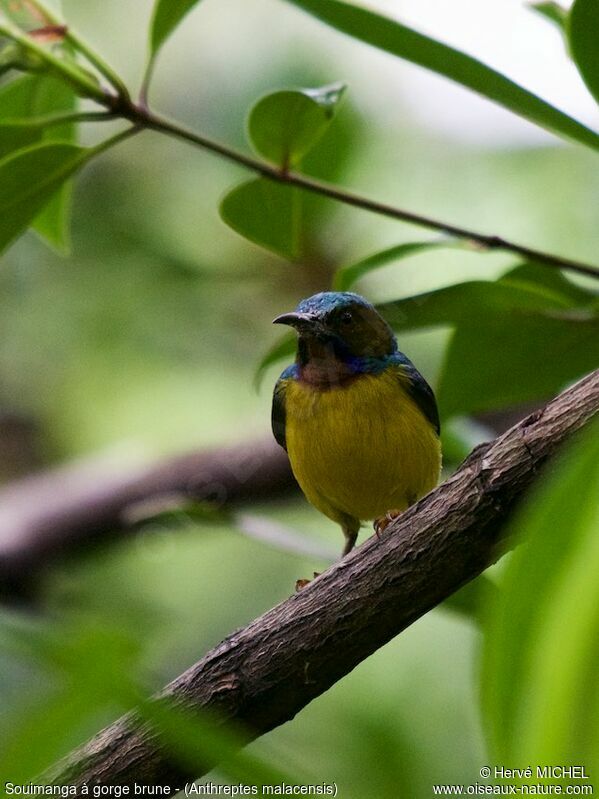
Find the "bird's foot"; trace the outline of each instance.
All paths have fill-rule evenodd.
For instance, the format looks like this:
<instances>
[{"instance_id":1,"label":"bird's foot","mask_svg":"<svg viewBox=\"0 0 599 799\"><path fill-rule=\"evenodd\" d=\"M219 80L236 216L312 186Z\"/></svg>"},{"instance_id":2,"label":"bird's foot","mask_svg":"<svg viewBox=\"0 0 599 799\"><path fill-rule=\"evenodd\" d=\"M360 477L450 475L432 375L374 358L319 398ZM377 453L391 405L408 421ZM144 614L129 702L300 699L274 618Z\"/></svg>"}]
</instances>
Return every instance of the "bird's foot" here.
<instances>
[{"instance_id":1,"label":"bird's foot","mask_svg":"<svg viewBox=\"0 0 599 799\"><path fill-rule=\"evenodd\" d=\"M402 512L401 510L389 510L385 515L374 521L373 525L376 536L380 539L380 538L390 523L400 516Z\"/></svg>"},{"instance_id":2,"label":"bird's foot","mask_svg":"<svg viewBox=\"0 0 599 799\"><path fill-rule=\"evenodd\" d=\"M297 580L295 584L295 591L298 592L304 588L314 579L321 574L317 572L313 572L313 579L302 578Z\"/></svg>"}]
</instances>

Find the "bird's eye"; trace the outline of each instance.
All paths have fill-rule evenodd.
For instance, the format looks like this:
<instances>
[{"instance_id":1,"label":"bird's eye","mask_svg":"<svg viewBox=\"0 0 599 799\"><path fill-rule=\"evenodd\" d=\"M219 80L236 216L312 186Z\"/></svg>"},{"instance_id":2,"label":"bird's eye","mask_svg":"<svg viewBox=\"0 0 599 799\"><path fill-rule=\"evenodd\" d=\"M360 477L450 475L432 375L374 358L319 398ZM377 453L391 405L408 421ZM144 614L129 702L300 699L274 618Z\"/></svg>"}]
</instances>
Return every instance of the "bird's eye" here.
<instances>
[{"instance_id":1,"label":"bird's eye","mask_svg":"<svg viewBox=\"0 0 599 799\"><path fill-rule=\"evenodd\" d=\"M353 320L352 312L348 311L344 311L340 316L340 320L342 324L346 325L350 324Z\"/></svg>"}]
</instances>

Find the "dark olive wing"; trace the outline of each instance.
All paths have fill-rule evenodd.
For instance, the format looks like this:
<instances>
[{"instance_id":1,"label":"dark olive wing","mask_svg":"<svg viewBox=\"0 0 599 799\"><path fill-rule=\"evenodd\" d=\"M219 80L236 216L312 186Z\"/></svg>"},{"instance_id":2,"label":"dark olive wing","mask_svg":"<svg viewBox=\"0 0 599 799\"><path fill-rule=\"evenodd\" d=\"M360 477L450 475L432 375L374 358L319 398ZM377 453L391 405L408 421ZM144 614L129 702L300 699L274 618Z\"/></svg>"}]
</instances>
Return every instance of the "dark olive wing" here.
<instances>
[{"instance_id":1,"label":"dark olive wing","mask_svg":"<svg viewBox=\"0 0 599 799\"><path fill-rule=\"evenodd\" d=\"M271 417L271 422L273 434L278 444L286 450L286 389L289 381L296 377L297 366L293 365L284 370L274 387Z\"/></svg>"},{"instance_id":2,"label":"dark olive wing","mask_svg":"<svg viewBox=\"0 0 599 799\"><path fill-rule=\"evenodd\" d=\"M401 372L407 377L408 381L406 388L411 397L420 409L425 417L431 424L439 435L440 433L440 422L437 404L433 391L425 379L407 357L401 353L397 353L395 361L401 368Z\"/></svg>"}]
</instances>

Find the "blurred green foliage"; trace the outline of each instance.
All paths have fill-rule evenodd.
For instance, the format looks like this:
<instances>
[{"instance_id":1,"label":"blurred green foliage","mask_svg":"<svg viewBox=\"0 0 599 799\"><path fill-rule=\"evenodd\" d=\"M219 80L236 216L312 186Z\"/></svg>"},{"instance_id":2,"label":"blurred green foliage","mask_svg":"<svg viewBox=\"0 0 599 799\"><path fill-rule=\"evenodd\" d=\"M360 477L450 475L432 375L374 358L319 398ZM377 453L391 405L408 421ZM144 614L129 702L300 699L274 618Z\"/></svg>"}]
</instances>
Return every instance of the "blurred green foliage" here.
<instances>
[{"instance_id":1,"label":"blurred green foliage","mask_svg":"<svg viewBox=\"0 0 599 799\"><path fill-rule=\"evenodd\" d=\"M566 451L554 471L514 522L512 532L518 542L524 541L511 559L503 579L501 592L490 609L485 638L482 683L485 713L496 760L524 768L531 764L547 765L563 763L582 764L589 776L599 771L599 697L596 678L599 668L599 580L599 546L597 534L599 527L599 426L596 421Z\"/></svg>"},{"instance_id":2,"label":"blurred green foliage","mask_svg":"<svg viewBox=\"0 0 599 799\"><path fill-rule=\"evenodd\" d=\"M599 303L593 282L436 239L422 241L400 225L264 179L252 180L222 196L240 175L238 168L147 133L94 162L76 181L72 255L64 260L33 236L22 237L2 258L0 273L0 409L30 421L48 465L108 448L117 452L124 470L132 459L244 438L249 430L268 431L269 391L253 392L252 379L261 357L265 387L274 364L291 354L289 340L278 343L268 321L313 291L354 285L376 301L399 332L400 345L436 387L444 416L446 464L449 469L489 432L470 414L544 399L597 364ZM596 646L596 427L588 435L519 517L516 534L531 540L498 570L497 589L480 580L452 597L453 615L436 609L372 657L286 725L233 756L236 731L215 732L211 719L153 715L142 700L224 637L289 594L297 577L312 572L316 563L241 536L232 522L172 515L146 523L137 535L53 568L41 579L37 608L0 612L0 778L25 781L138 701L187 765L217 752L227 755L216 779L334 781L345 799L429 797L433 783L473 783L490 757L587 758L590 770L597 747ZM364 42L446 76L523 116L591 148L544 145L499 147L458 141L421 126L403 103L401 88L386 96L391 59L371 78L367 52L326 33L322 40L284 4L234 7L238 36L221 4L204 3L179 26L194 2L107 3L64 4L75 29L91 32L133 86L163 48L164 62L153 83L152 102L215 138L241 148L248 108L250 136L258 153L276 164L300 160L306 174L344 185L358 185L371 196L453 220L593 261L598 241L596 133L483 64L397 22L335 0L293 2ZM75 71L68 84L56 74L5 75L0 86L0 230L6 245L29 224L58 251L67 250L68 185L63 179L120 126L81 124L77 149L73 124L39 125L41 117L74 110L77 84L73 55L60 40L43 47ZM351 88L335 119L312 99L300 102L308 128L299 139L284 129L299 94L279 87L322 85L342 78ZM256 509L319 542L338 533L298 498ZM591 92L597 84L597 61L585 22L593 4L576 0L569 32L571 50ZM487 749L478 699L478 657L483 638L484 725L492 745ZM491 604L490 619L480 630L481 606ZM150 20L150 63L142 64ZM272 29L265 55L264 26ZM571 657L558 656L566 639ZM283 35L293 28L292 48Z\"/></svg>"}]
</instances>

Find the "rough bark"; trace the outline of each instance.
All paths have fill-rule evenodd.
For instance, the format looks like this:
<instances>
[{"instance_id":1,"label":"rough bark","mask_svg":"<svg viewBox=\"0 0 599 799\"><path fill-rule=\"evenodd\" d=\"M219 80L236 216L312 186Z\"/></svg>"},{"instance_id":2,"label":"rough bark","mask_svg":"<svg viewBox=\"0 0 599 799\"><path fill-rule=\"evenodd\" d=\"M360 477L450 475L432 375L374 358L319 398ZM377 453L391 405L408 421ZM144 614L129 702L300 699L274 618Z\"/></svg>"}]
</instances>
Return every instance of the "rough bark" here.
<instances>
[{"instance_id":1,"label":"rough bark","mask_svg":"<svg viewBox=\"0 0 599 799\"><path fill-rule=\"evenodd\" d=\"M599 369L490 443L477 448L446 482L391 524L380 541L373 537L298 593L228 638L165 688L159 696L180 705L214 710L222 719L236 720L247 728L251 739L289 720L305 706L388 641L495 561L504 543L505 524L522 494L528 490L538 471L566 439L599 411ZM131 714L113 724L63 762L53 774L53 782L80 785L84 783L168 785L179 788L189 776L200 777L182 772L158 743L150 728Z\"/></svg>"},{"instance_id":2,"label":"rough bark","mask_svg":"<svg viewBox=\"0 0 599 799\"><path fill-rule=\"evenodd\" d=\"M0 489L0 595L26 594L30 584L36 581L38 571L66 551L136 529L132 521L144 505L175 497L185 500L209 501L219 507L277 496L296 485L291 473L286 455L273 440L250 441L243 445L188 454L167 460L155 466L124 469L114 461L83 463L25 478Z\"/></svg>"}]
</instances>

